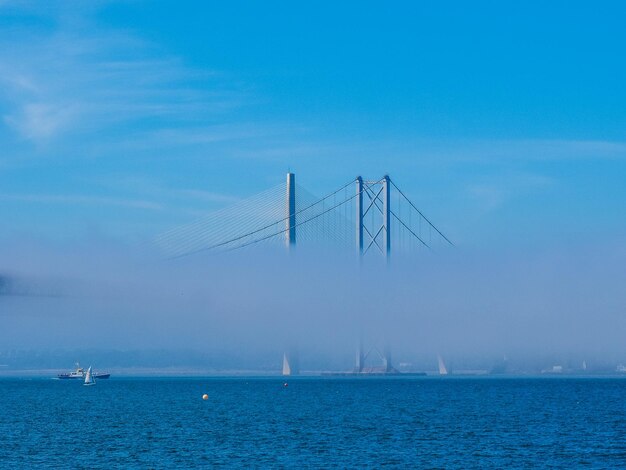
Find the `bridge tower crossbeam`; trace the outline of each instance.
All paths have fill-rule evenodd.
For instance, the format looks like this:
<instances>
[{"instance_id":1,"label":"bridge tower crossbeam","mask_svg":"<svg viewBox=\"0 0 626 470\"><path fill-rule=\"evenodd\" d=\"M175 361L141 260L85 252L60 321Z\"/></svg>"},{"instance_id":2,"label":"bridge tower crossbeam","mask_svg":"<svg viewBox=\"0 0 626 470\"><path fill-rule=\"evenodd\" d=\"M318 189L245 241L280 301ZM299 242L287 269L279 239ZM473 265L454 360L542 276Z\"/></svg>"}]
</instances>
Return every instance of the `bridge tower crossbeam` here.
<instances>
[{"instance_id":1,"label":"bridge tower crossbeam","mask_svg":"<svg viewBox=\"0 0 626 470\"><path fill-rule=\"evenodd\" d=\"M382 179L375 181L364 181L361 176L356 178L356 226L357 248L360 255L365 255L372 247L376 247L387 259L391 254L391 244L390 189L391 185L389 176L385 175ZM378 213L378 217L371 217L372 221L369 225L367 221L369 213ZM368 238L364 244L364 237Z\"/></svg>"}]
</instances>

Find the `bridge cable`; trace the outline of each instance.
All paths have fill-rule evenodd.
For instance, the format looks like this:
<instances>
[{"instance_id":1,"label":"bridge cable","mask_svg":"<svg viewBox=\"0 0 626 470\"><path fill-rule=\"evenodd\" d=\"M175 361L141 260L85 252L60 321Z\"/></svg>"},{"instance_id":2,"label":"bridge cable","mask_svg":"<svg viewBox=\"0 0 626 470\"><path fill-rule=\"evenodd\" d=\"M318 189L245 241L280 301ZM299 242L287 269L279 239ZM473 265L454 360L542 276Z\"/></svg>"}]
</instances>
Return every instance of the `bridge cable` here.
<instances>
[{"instance_id":1,"label":"bridge cable","mask_svg":"<svg viewBox=\"0 0 626 470\"><path fill-rule=\"evenodd\" d=\"M172 256L168 259L174 259L182 257L204 251L209 251L245 238L262 231L287 220L292 216L294 216L314 206L320 202L332 196L356 181L354 179L340 188L306 207L295 212L289 216L248 233L223 242L218 243L211 246L198 249ZM297 223L292 227L294 228L309 222L348 202L364 192L366 188L364 188L359 192L349 198L302 222ZM229 251L240 248L263 241L286 232L290 229L286 228L279 231L263 237L226 250L224 251Z\"/></svg>"},{"instance_id":2,"label":"bridge cable","mask_svg":"<svg viewBox=\"0 0 626 470\"><path fill-rule=\"evenodd\" d=\"M327 209L320 213L315 215L304 221L295 224L293 228L300 226L320 217L321 216L354 199L364 191L364 189L349 198ZM251 241L239 246L231 248L225 251L230 251L245 247L250 245L255 244L286 232L290 229L286 228L279 231L256 240ZM206 248L207 251L212 248ZM197 250L200 251L205 251L203 250Z\"/></svg>"},{"instance_id":3,"label":"bridge cable","mask_svg":"<svg viewBox=\"0 0 626 470\"><path fill-rule=\"evenodd\" d=\"M343 190L356 180L352 180L335 191L330 193L322 198L309 205L294 212L285 217L245 234L214 245L174 256L174 258L198 252L198 251L209 250L220 247L263 231L289 219L290 218L307 210ZM200 232L197 237L204 238L203 235L207 233L205 229L204 231L202 226L208 222L199 222L188 227L188 233ZM181 229L174 229L177 235L181 235ZM169 234L165 234L166 235L159 238L166 239Z\"/></svg>"},{"instance_id":4,"label":"bridge cable","mask_svg":"<svg viewBox=\"0 0 626 470\"><path fill-rule=\"evenodd\" d=\"M424 220L442 236L450 245L455 246L453 242L452 242L435 226L430 221L410 200L390 178L391 183L396 189L406 200L420 215Z\"/></svg>"},{"instance_id":5,"label":"bridge cable","mask_svg":"<svg viewBox=\"0 0 626 470\"><path fill-rule=\"evenodd\" d=\"M410 228L391 210L390 211L390 212L406 229L426 247L431 250L433 249L423 240Z\"/></svg>"}]
</instances>

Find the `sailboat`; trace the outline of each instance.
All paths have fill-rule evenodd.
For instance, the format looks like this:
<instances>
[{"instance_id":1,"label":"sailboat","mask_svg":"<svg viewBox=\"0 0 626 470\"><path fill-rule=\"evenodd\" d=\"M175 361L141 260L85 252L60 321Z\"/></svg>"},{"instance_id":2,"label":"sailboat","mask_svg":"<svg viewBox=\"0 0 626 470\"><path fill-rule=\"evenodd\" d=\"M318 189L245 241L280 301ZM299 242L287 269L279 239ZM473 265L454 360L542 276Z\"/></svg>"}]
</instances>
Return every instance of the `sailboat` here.
<instances>
[{"instance_id":1,"label":"sailboat","mask_svg":"<svg viewBox=\"0 0 626 470\"><path fill-rule=\"evenodd\" d=\"M292 376L291 365L289 364L289 360L286 353L285 353L283 357L283 362L282 375L285 376Z\"/></svg>"},{"instance_id":2,"label":"sailboat","mask_svg":"<svg viewBox=\"0 0 626 470\"><path fill-rule=\"evenodd\" d=\"M441 355L438 355L438 362L439 374L442 375L447 375L448 373L448 371L443 359Z\"/></svg>"},{"instance_id":3,"label":"sailboat","mask_svg":"<svg viewBox=\"0 0 626 470\"><path fill-rule=\"evenodd\" d=\"M84 385L87 386L96 385L95 377L93 377L92 372L92 367L90 366L87 371L85 375Z\"/></svg>"}]
</instances>

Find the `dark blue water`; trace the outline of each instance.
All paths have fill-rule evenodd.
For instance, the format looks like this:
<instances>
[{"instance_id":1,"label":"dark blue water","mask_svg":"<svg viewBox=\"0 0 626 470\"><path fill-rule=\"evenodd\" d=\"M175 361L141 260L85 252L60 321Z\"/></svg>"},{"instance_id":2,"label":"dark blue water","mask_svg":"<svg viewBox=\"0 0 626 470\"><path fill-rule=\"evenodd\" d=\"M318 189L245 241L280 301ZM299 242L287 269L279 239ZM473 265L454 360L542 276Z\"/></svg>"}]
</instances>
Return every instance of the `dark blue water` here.
<instances>
[{"instance_id":1,"label":"dark blue water","mask_svg":"<svg viewBox=\"0 0 626 470\"><path fill-rule=\"evenodd\" d=\"M286 389L281 379L114 379L99 381L96 387L85 387L76 381L0 379L0 468L58 467L119 468L180 468L226 466L286 467L430 467L462 468L483 467L626 467L626 380L614 379L334 379L291 379ZM210 395L206 402L201 399L203 392Z\"/></svg>"}]
</instances>

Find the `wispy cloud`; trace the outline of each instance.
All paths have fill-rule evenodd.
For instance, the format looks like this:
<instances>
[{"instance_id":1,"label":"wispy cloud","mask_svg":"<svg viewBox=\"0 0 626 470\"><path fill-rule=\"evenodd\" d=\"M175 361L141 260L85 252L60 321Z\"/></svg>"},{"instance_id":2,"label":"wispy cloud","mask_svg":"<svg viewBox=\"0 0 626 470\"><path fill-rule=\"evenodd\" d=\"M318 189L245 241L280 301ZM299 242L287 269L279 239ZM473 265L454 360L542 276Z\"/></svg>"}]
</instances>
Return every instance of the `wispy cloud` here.
<instances>
[{"instance_id":1,"label":"wispy cloud","mask_svg":"<svg viewBox=\"0 0 626 470\"><path fill-rule=\"evenodd\" d=\"M507 197L507 193L505 189L494 185L484 184L476 184L467 186L467 191L471 198L472 198L480 203L484 211L488 211L495 210L503 204Z\"/></svg>"},{"instance_id":2,"label":"wispy cloud","mask_svg":"<svg viewBox=\"0 0 626 470\"><path fill-rule=\"evenodd\" d=\"M236 202L240 199L237 197L208 191L195 189L184 189L178 191L181 195L213 203L232 203Z\"/></svg>"},{"instance_id":3,"label":"wispy cloud","mask_svg":"<svg viewBox=\"0 0 626 470\"><path fill-rule=\"evenodd\" d=\"M71 105L66 106L32 102L30 103L24 103L12 113L4 116L4 122L16 130L22 136L31 140L38 140L52 137L62 131L70 125L75 118L79 117L79 113L75 106Z\"/></svg>"},{"instance_id":4,"label":"wispy cloud","mask_svg":"<svg viewBox=\"0 0 626 470\"><path fill-rule=\"evenodd\" d=\"M194 217L205 215L212 210L237 202L241 199L234 195L194 188L182 188L169 185L160 180L144 175L116 175L110 178L101 177L88 181L91 186L100 188L101 192L108 193L123 194L133 196L121 199L129 201L159 201L158 206L162 209L168 208L179 213ZM98 199L94 199L93 203L98 203Z\"/></svg>"},{"instance_id":5,"label":"wispy cloud","mask_svg":"<svg viewBox=\"0 0 626 470\"><path fill-rule=\"evenodd\" d=\"M558 183L553 179L544 175L524 173L511 173L513 174L498 175L498 178L491 178L483 177L481 182L469 184L466 188L466 192L470 198L477 202L484 213L498 209L506 204L510 200L521 195L527 195L533 192L544 191Z\"/></svg>"},{"instance_id":6,"label":"wispy cloud","mask_svg":"<svg viewBox=\"0 0 626 470\"><path fill-rule=\"evenodd\" d=\"M26 28L16 31L10 39L0 40L0 82L4 91L0 93L0 112L4 122L21 138L39 143L74 133L99 135L103 130L114 130L131 122L157 129L179 123L190 124L211 122L217 116L240 105L244 93L231 87L227 80L212 71L198 70L187 67L179 58L166 56L155 46L125 31L102 29L89 19L89 7L79 21L65 22L60 21L50 30L33 30Z\"/></svg>"},{"instance_id":7,"label":"wispy cloud","mask_svg":"<svg viewBox=\"0 0 626 470\"><path fill-rule=\"evenodd\" d=\"M575 159L626 159L626 141L617 141L562 139L469 139L457 140L453 139L445 142L425 140L414 144L413 148L422 149L430 158L446 162L469 163L491 163L495 161L565 161Z\"/></svg>"},{"instance_id":8,"label":"wispy cloud","mask_svg":"<svg viewBox=\"0 0 626 470\"><path fill-rule=\"evenodd\" d=\"M87 195L67 194L4 194L0 193L0 200L5 201L14 201L45 204L67 204L74 205L78 204L85 205L105 205L123 207L153 211L160 210L164 208L162 204L145 200L128 199L108 197L91 196Z\"/></svg>"}]
</instances>

